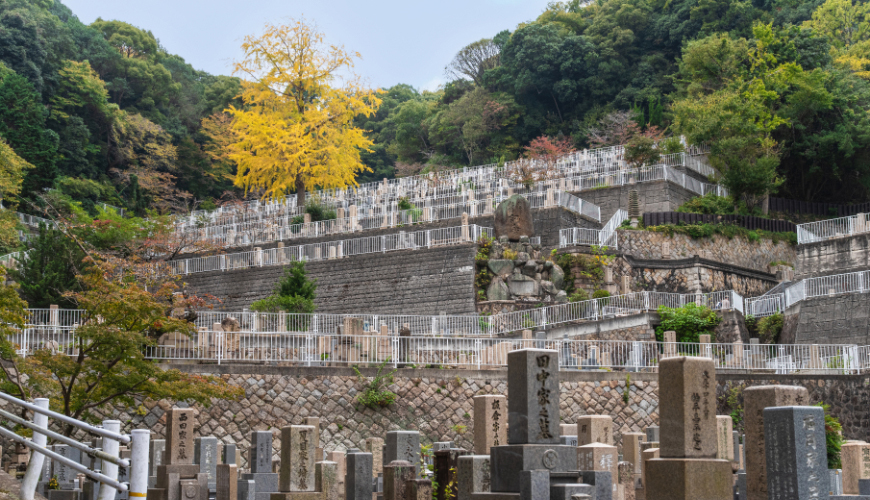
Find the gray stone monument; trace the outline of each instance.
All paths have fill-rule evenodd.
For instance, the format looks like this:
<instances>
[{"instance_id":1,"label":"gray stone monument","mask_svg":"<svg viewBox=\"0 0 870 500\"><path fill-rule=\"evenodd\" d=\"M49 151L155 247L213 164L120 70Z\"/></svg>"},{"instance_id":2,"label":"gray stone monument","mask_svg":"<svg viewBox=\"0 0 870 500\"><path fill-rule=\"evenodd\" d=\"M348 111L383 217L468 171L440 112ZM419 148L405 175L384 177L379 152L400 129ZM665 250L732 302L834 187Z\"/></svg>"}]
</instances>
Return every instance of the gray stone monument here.
<instances>
[{"instance_id":1,"label":"gray stone monument","mask_svg":"<svg viewBox=\"0 0 870 500\"><path fill-rule=\"evenodd\" d=\"M520 472L519 482L520 486L520 493L519 498L523 500L550 500L550 475L548 470L544 469L542 470L525 470Z\"/></svg>"},{"instance_id":2,"label":"gray stone monument","mask_svg":"<svg viewBox=\"0 0 870 500\"><path fill-rule=\"evenodd\" d=\"M473 493L486 493L490 492L491 481L490 460L490 455L466 455L458 457L457 478L457 500L471 500Z\"/></svg>"},{"instance_id":3,"label":"gray stone monument","mask_svg":"<svg viewBox=\"0 0 870 500\"><path fill-rule=\"evenodd\" d=\"M395 461L406 461L419 467L420 459L420 433L417 431L388 431L386 437L386 449L383 460L386 464Z\"/></svg>"},{"instance_id":4,"label":"gray stone monument","mask_svg":"<svg viewBox=\"0 0 870 500\"><path fill-rule=\"evenodd\" d=\"M272 472L273 440L272 432L267 431L253 431L251 434L248 460L251 472L242 474L238 487L240 500L249 500L245 495L254 496L254 500L270 500L270 495L279 491L279 474ZM254 484L248 485L248 481Z\"/></svg>"},{"instance_id":5,"label":"gray stone monument","mask_svg":"<svg viewBox=\"0 0 870 500\"><path fill-rule=\"evenodd\" d=\"M371 453L364 453L357 449L353 448L347 451L346 459L347 469L345 484L345 496L346 500L371 500L373 491L372 484L372 477L373 457Z\"/></svg>"},{"instance_id":6,"label":"gray stone monument","mask_svg":"<svg viewBox=\"0 0 870 500\"><path fill-rule=\"evenodd\" d=\"M240 465L236 463L236 450L237 452L236 444L231 443L227 444L223 444L221 451L221 464L229 464Z\"/></svg>"},{"instance_id":7,"label":"gray stone monument","mask_svg":"<svg viewBox=\"0 0 870 500\"><path fill-rule=\"evenodd\" d=\"M218 440L214 437L199 437L195 438L194 451L194 463L199 465L201 473L207 474L210 490L214 491L216 487L216 480L218 457Z\"/></svg>"},{"instance_id":8,"label":"gray stone monument","mask_svg":"<svg viewBox=\"0 0 870 500\"><path fill-rule=\"evenodd\" d=\"M315 430L313 426L289 426L281 429L281 460L279 480L279 489L283 492L315 492L315 462L314 458L315 452Z\"/></svg>"},{"instance_id":9,"label":"gray stone monument","mask_svg":"<svg viewBox=\"0 0 870 500\"><path fill-rule=\"evenodd\" d=\"M827 460L824 413L821 407L792 406L768 408L764 410L764 425L768 491L770 500L796 500L825 499L829 497L829 475L827 467Z\"/></svg>"}]
</instances>

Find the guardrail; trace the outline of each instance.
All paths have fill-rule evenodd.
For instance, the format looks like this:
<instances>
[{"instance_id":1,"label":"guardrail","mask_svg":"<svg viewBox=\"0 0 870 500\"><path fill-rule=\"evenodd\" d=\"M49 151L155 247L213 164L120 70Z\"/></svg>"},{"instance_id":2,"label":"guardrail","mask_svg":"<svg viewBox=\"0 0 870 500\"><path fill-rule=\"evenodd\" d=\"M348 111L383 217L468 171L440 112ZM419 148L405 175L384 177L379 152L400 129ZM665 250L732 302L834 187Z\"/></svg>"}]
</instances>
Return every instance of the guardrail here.
<instances>
[{"instance_id":1,"label":"guardrail","mask_svg":"<svg viewBox=\"0 0 870 500\"><path fill-rule=\"evenodd\" d=\"M318 261L343 258L358 255L403 250L414 250L476 242L483 235L492 236L492 229L471 224L453 227L392 234L309 244L203 257L174 260L169 262L173 274L183 275L204 272L237 270L258 267L283 265L296 261Z\"/></svg>"},{"instance_id":2,"label":"guardrail","mask_svg":"<svg viewBox=\"0 0 870 500\"><path fill-rule=\"evenodd\" d=\"M29 440L0 425L0 435L28 447L33 451L21 487L20 499L33 500L45 458L51 459L83 474L100 483L97 500L115 500L116 492L129 492L129 497L146 497L150 430L133 430L132 435L120 434L120 420L104 420L102 428L93 426L88 423L48 410L49 399L40 398L30 403L0 392L0 398L6 402L33 413L33 421L29 421L4 410L0 410L0 416L8 421L33 431L33 439ZM101 471L97 471L45 448L49 437L100 460ZM49 418L103 438L101 450L92 447L49 429ZM121 443L130 443L133 451L130 460L120 458L119 448ZM119 467L129 468L130 483L118 482Z\"/></svg>"},{"instance_id":3,"label":"guardrail","mask_svg":"<svg viewBox=\"0 0 870 500\"><path fill-rule=\"evenodd\" d=\"M149 359L172 360L199 360L223 362L284 362L307 366L379 365L386 362L396 366L424 367L428 366L478 369L503 367L507 365L507 354L514 350L528 348L554 349L559 352L559 366L561 370L590 369L655 370L661 358L676 356L706 357L715 360L717 370L756 371L771 373L858 373L870 367L867 349L851 345L787 345L670 343L631 341L500 339L473 337L403 337L372 335L303 335L285 333L201 331L174 344L150 347L146 355Z\"/></svg>"},{"instance_id":4,"label":"guardrail","mask_svg":"<svg viewBox=\"0 0 870 500\"><path fill-rule=\"evenodd\" d=\"M779 313L784 310L785 298L784 294L774 294L744 299L744 305L747 316L764 317Z\"/></svg>"},{"instance_id":5,"label":"guardrail","mask_svg":"<svg viewBox=\"0 0 870 500\"><path fill-rule=\"evenodd\" d=\"M798 244L807 244L832 239L848 237L856 234L860 234L870 232L870 213L862 213L854 216L844 217L802 224L797 225Z\"/></svg>"}]
</instances>

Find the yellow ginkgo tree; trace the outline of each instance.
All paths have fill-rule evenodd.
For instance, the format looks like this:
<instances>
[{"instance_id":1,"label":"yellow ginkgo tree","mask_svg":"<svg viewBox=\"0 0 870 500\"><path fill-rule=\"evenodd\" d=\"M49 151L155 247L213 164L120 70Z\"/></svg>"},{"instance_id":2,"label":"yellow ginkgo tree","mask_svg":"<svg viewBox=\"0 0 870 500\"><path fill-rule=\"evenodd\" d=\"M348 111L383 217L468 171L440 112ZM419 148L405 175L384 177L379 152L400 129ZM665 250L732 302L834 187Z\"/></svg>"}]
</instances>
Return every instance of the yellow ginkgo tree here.
<instances>
[{"instance_id":1,"label":"yellow ginkgo tree","mask_svg":"<svg viewBox=\"0 0 870 500\"><path fill-rule=\"evenodd\" d=\"M353 118L359 115L369 116L376 112L381 101L378 97L378 91L367 88L354 73L354 61L360 58L359 53L349 53L342 47L327 44L322 33L314 26L301 21L294 21L286 25L267 24L264 33L258 37L247 36L242 46L246 57L235 65L235 72L243 78L242 107L230 107L227 111L233 118L234 141L229 145L229 157L237 164L236 185L248 192L260 193L263 198L277 198L294 191L298 193L297 204L304 205L306 188L341 188L355 184L356 173L370 170L360 161L360 152L373 145L362 129L353 126Z\"/></svg>"}]
</instances>

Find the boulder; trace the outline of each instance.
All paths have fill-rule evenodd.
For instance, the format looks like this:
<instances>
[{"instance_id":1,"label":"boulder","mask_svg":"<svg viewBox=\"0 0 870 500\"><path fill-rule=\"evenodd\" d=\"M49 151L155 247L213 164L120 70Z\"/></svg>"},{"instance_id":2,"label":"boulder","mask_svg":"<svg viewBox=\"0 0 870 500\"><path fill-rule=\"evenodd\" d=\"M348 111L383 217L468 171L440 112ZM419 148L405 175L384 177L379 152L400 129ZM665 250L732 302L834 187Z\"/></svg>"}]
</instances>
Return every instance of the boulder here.
<instances>
[{"instance_id":1,"label":"boulder","mask_svg":"<svg viewBox=\"0 0 870 500\"><path fill-rule=\"evenodd\" d=\"M539 294L539 284L532 278L522 275L516 275L511 276L508 286L511 294L519 296L534 296Z\"/></svg>"},{"instance_id":2,"label":"boulder","mask_svg":"<svg viewBox=\"0 0 870 500\"><path fill-rule=\"evenodd\" d=\"M541 280L540 285L543 292L549 295L555 295L559 292L551 281Z\"/></svg>"},{"instance_id":3,"label":"boulder","mask_svg":"<svg viewBox=\"0 0 870 500\"><path fill-rule=\"evenodd\" d=\"M530 203L527 199L519 195L513 195L506 200L499 204L495 210L494 225L495 236L500 239L506 236L509 241L520 241L521 237L525 237L534 236L533 222Z\"/></svg>"},{"instance_id":4,"label":"boulder","mask_svg":"<svg viewBox=\"0 0 870 500\"><path fill-rule=\"evenodd\" d=\"M529 254L525 252L518 252L517 256L514 260L514 261L517 266L523 266L526 262L530 260L531 258Z\"/></svg>"},{"instance_id":5,"label":"boulder","mask_svg":"<svg viewBox=\"0 0 870 500\"><path fill-rule=\"evenodd\" d=\"M501 301L510 299L510 292L507 286L499 276L493 278L487 290L487 300L492 301Z\"/></svg>"},{"instance_id":6,"label":"boulder","mask_svg":"<svg viewBox=\"0 0 870 500\"><path fill-rule=\"evenodd\" d=\"M490 259L488 262L488 266L491 271L496 275L504 277L509 276L513 272L514 268L514 263L512 260L502 259Z\"/></svg>"},{"instance_id":7,"label":"boulder","mask_svg":"<svg viewBox=\"0 0 870 500\"><path fill-rule=\"evenodd\" d=\"M560 303L566 303L568 302L568 298L566 293L564 290L560 290L556 295L555 298L555 302Z\"/></svg>"},{"instance_id":8,"label":"boulder","mask_svg":"<svg viewBox=\"0 0 870 500\"><path fill-rule=\"evenodd\" d=\"M530 260L525 263L522 269L522 273L527 276L534 277L536 276L538 266L535 260Z\"/></svg>"}]
</instances>

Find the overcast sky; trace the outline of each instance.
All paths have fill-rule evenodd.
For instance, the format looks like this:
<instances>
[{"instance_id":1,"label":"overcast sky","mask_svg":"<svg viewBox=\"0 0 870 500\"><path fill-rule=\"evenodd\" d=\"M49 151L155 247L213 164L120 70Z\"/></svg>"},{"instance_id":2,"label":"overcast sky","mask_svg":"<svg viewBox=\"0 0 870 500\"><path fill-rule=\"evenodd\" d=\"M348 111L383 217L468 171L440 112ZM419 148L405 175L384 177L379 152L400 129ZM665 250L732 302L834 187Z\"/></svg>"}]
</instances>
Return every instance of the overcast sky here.
<instances>
[{"instance_id":1,"label":"overcast sky","mask_svg":"<svg viewBox=\"0 0 870 500\"><path fill-rule=\"evenodd\" d=\"M419 89L434 90L443 80L443 69L461 47L482 38L490 38L503 29L513 29L520 23L532 20L545 9L548 0L438 0L432 1L384 0L62 0L86 25L101 17L106 20L117 19L151 31L168 51L179 55L196 68L215 74L230 74L232 61L240 57L239 45L245 35L261 33L265 22L279 23L283 20L301 15L316 22L330 43L344 44L347 49L361 53L363 60L357 64L357 71L375 87L388 87L398 83L408 83Z\"/></svg>"}]
</instances>

